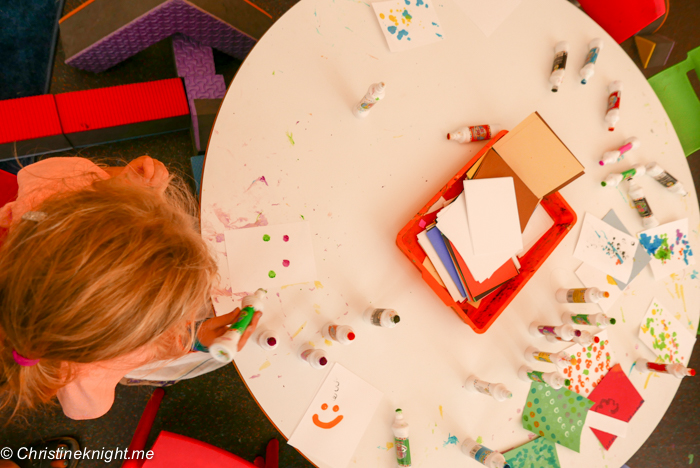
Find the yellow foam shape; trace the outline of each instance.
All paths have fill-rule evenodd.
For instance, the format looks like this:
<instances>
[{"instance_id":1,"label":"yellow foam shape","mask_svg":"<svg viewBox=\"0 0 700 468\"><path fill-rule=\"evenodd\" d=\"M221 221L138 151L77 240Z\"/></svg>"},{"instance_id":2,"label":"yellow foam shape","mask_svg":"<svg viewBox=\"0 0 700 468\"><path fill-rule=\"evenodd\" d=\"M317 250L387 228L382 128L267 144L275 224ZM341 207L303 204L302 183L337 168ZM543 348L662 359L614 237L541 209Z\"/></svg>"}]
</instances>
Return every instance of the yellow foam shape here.
<instances>
[{"instance_id":1,"label":"yellow foam shape","mask_svg":"<svg viewBox=\"0 0 700 468\"><path fill-rule=\"evenodd\" d=\"M640 36L635 36L635 42L644 68L646 69L648 65L653 53L656 46L656 43L648 39L644 38Z\"/></svg>"}]
</instances>

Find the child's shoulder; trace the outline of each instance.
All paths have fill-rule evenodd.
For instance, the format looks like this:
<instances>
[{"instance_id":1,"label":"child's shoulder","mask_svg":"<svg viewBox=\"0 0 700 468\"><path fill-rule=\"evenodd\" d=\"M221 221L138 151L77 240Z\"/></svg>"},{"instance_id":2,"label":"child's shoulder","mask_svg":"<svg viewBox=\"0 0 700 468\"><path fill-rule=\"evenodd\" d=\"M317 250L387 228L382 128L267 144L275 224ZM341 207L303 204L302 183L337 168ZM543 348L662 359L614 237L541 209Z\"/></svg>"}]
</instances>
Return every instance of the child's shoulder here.
<instances>
[{"instance_id":1,"label":"child's shoulder","mask_svg":"<svg viewBox=\"0 0 700 468\"><path fill-rule=\"evenodd\" d=\"M18 183L22 183L22 179L29 180L37 178L46 180L81 177L87 175L96 175L101 178L109 178L108 174L96 164L88 159L79 157L52 157L40 161L25 167L18 172Z\"/></svg>"}]
</instances>

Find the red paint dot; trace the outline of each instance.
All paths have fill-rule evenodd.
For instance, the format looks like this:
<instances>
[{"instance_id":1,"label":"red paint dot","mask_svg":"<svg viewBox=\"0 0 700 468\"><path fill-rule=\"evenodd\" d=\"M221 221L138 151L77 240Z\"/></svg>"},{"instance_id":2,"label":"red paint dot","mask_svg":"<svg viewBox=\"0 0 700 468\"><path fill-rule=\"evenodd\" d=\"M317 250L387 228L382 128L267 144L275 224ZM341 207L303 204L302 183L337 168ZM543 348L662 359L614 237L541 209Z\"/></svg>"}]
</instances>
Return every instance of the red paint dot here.
<instances>
[{"instance_id":1,"label":"red paint dot","mask_svg":"<svg viewBox=\"0 0 700 468\"><path fill-rule=\"evenodd\" d=\"M336 405L333 407L333 411L335 412L339 411L339 407L340 406Z\"/></svg>"},{"instance_id":2,"label":"red paint dot","mask_svg":"<svg viewBox=\"0 0 700 468\"><path fill-rule=\"evenodd\" d=\"M283 241L286 242L290 241L289 240L289 236L288 235L284 235L283 237Z\"/></svg>"},{"instance_id":3,"label":"red paint dot","mask_svg":"<svg viewBox=\"0 0 700 468\"><path fill-rule=\"evenodd\" d=\"M288 267L290 265L290 261L285 259L282 263L284 267Z\"/></svg>"},{"instance_id":4,"label":"red paint dot","mask_svg":"<svg viewBox=\"0 0 700 468\"><path fill-rule=\"evenodd\" d=\"M273 337L269 337L267 340L268 345L270 346L274 346L276 343L276 339Z\"/></svg>"},{"instance_id":5,"label":"red paint dot","mask_svg":"<svg viewBox=\"0 0 700 468\"><path fill-rule=\"evenodd\" d=\"M350 340L354 340L356 336L355 335L353 332L349 332L351 333L348 333L347 338Z\"/></svg>"},{"instance_id":6,"label":"red paint dot","mask_svg":"<svg viewBox=\"0 0 700 468\"><path fill-rule=\"evenodd\" d=\"M328 405L324 403L325 404L322 404L321 408L323 409L321 410L326 410L328 407Z\"/></svg>"}]
</instances>

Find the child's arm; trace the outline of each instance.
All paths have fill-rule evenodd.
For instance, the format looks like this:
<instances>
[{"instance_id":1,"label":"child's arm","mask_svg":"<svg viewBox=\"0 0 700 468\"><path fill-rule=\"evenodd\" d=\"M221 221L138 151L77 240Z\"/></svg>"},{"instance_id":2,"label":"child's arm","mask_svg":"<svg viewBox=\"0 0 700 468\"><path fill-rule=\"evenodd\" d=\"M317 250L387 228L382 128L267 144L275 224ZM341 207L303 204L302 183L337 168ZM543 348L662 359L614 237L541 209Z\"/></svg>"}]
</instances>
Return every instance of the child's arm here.
<instances>
[{"instance_id":1,"label":"child's arm","mask_svg":"<svg viewBox=\"0 0 700 468\"><path fill-rule=\"evenodd\" d=\"M240 313L240 308L236 308L235 310L227 314L211 318L205 321L200 327L197 334L197 338L203 346L208 347L213 343L215 339L224 334L229 330L229 325L236 321ZM257 311L253 316L250 324L245 330L239 342L238 347L239 352L243 348L246 342L255 330L263 312Z\"/></svg>"}]
</instances>

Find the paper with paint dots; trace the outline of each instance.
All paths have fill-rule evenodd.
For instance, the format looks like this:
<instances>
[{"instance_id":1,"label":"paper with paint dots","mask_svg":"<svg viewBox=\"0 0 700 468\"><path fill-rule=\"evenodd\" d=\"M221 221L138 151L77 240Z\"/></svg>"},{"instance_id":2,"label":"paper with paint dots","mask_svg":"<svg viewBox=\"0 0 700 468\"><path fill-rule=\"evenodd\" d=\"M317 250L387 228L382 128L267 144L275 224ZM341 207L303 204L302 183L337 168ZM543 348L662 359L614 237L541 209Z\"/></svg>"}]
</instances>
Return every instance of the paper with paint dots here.
<instances>
[{"instance_id":1,"label":"paper with paint dots","mask_svg":"<svg viewBox=\"0 0 700 468\"><path fill-rule=\"evenodd\" d=\"M685 218L680 220L665 224L642 232L638 234L640 242L651 258L650 265L655 279L661 279L695 264L694 254L688 238L688 220Z\"/></svg>"},{"instance_id":2,"label":"paper with paint dots","mask_svg":"<svg viewBox=\"0 0 700 468\"><path fill-rule=\"evenodd\" d=\"M613 366L615 362L614 355L611 348L607 330L603 330L595 335L600 341L585 347L577 344L566 349L565 348L572 365L562 372L571 382L568 388L583 396L588 396L604 377Z\"/></svg>"},{"instance_id":3,"label":"paper with paint dots","mask_svg":"<svg viewBox=\"0 0 700 468\"><path fill-rule=\"evenodd\" d=\"M594 403L586 398L564 387L558 390L552 389L548 384L533 382L531 386L523 412L522 421L523 428L552 441L578 452L580 451L580 438L588 411Z\"/></svg>"},{"instance_id":4,"label":"paper with paint dots","mask_svg":"<svg viewBox=\"0 0 700 468\"><path fill-rule=\"evenodd\" d=\"M225 231L226 253L229 267L232 292L252 292L259 288L276 288L292 284L316 281L316 268L309 222L296 222L287 224L255 227Z\"/></svg>"},{"instance_id":5,"label":"paper with paint dots","mask_svg":"<svg viewBox=\"0 0 700 468\"><path fill-rule=\"evenodd\" d=\"M533 468L561 468L556 449L556 445L545 437L539 437L521 446L511 450L503 454L510 467Z\"/></svg>"},{"instance_id":6,"label":"paper with paint dots","mask_svg":"<svg viewBox=\"0 0 700 468\"><path fill-rule=\"evenodd\" d=\"M431 0L393 0L381 2L371 3L383 33L388 43L390 51L395 52L406 50L437 42L443 39L443 32L435 8L436 4Z\"/></svg>"},{"instance_id":7,"label":"paper with paint dots","mask_svg":"<svg viewBox=\"0 0 700 468\"><path fill-rule=\"evenodd\" d=\"M696 337L675 318L673 312L668 309L654 297L642 321L639 334L640 339L660 358L666 363L678 362L687 365L695 342Z\"/></svg>"}]
</instances>

